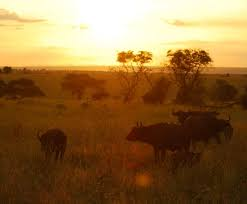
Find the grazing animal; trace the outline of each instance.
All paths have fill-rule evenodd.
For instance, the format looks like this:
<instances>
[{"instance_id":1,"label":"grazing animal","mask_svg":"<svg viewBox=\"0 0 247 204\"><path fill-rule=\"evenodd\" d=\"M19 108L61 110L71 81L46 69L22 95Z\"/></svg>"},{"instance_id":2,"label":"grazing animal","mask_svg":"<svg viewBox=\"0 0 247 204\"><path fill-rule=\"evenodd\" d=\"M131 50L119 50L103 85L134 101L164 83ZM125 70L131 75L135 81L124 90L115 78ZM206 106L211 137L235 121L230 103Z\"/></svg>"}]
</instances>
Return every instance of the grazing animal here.
<instances>
[{"instance_id":1,"label":"grazing animal","mask_svg":"<svg viewBox=\"0 0 247 204\"><path fill-rule=\"evenodd\" d=\"M220 135L220 133L224 133L226 139L229 140L232 138L233 133L233 129L230 122L230 118L227 120L221 119L217 119L216 117L204 115L199 115L197 116L191 116L185 120L182 126L183 126L186 132L190 137L192 142L196 142L201 141L208 143L209 139L211 138L215 138L218 144L221 144Z\"/></svg>"},{"instance_id":2,"label":"grazing animal","mask_svg":"<svg viewBox=\"0 0 247 204\"><path fill-rule=\"evenodd\" d=\"M181 125L166 123L159 123L151 125L147 126L144 126L141 124L134 127L132 129L126 138L129 141L138 141L143 142L149 144L153 147L155 159L156 162L160 160L161 160L161 158L165 156L166 150L175 151L189 151L190 143L190 138L183 132L183 128Z\"/></svg>"},{"instance_id":3,"label":"grazing animal","mask_svg":"<svg viewBox=\"0 0 247 204\"><path fill-rule=\"evenodd\" d=\"M215 117L220 114L219 113L215 111L172 111L172 115L177 117L180 124L183 124L185 120L191 116L200 116L211 117Z\"/></svg>"},{"instance_id":4,"label":"grazing animal","mask_svg":"<svg viewBox=\"0 0 247 204\"><path fill-rule=\"evenodd\" d=\"M55 160L57 161L59 157L61 161L62 160L66 149L67 141L67 137L64 133L64 132L59 129L51 129L40 135L40 132L38 132L37 136L41 144L41 150L46 153L45 154L46 158L49 159L51 158L53 153L55 153Z\"/></svg>"}]
</instances>

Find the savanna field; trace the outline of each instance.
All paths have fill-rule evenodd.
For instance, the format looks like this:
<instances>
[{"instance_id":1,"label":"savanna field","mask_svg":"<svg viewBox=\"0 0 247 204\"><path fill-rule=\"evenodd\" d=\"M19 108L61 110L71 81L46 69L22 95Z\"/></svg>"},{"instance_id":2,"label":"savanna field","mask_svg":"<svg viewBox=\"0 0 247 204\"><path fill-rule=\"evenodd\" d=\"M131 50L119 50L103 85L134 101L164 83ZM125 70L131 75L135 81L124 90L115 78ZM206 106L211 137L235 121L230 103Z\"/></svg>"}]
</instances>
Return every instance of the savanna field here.
<instances>
[{"instance_id":1,"label":"savanna field","mask_svg":"<svg viewBox=\"0 0 247 204\"><path fill-rule=\"evenodd\" d=\"M36 71L28 74L17 72L9 74L1 74L0 78L5 81L22 78L32 79L47 96L39 98L27 98L15 100L0 98L0 203L46 204L63 203L108 203L123 204L134 203L138 204L151 203L247 203L247 112L237 105L220 110L222 118L230 114L234 132L231 141L218 144L211 140L209 145L197 144L193 151L203 151L201 161L190 167L183 167L171 174L169 154L161 164L155 164L151 146L140 143L129 142L125 138L137 121L141 121L145 125L163 122L176 122L176 118L171 113L173 109L187 110L195 107L176 106L172 103L175 93L174 86L169 92L167 100L161 105L148 105L143 103L140 96L145 93L147 85L143 84L135 100L129 104L124 104L121 99L121 88L117 77L112 72L88 72L93 78L106 80L105 87L110 94L109 98L100 101L86 100L88 92L80 101L61 88L62 79L66 75L66 71L56 71L40 72ZM38 130L46 131L51 128L58 128L64 131L68 137L68 143L63 162L46 162L36 135ZM237 87L240 93L244 91L247 79L246 75L231 75L227 78L223 75L205 75L207 87L211 85L216 79L223 79Z\"/></svg>"}]
</instances>

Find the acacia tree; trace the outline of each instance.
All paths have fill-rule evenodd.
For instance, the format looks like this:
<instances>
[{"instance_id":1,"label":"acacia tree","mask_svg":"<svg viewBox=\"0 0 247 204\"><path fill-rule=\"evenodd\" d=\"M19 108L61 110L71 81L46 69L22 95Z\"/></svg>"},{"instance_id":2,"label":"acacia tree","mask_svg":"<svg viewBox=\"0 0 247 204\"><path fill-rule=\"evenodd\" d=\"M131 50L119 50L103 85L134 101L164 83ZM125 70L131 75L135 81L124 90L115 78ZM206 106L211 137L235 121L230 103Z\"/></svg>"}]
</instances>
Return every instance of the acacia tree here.
<instances>
[{"instance_id":1,"label":"acacia tree","mask_svg":"<svg viewBox=\"0 0 247 204\"><path fill-rule=\"evenodd\" d=\"M118 75L120 81L124 96L123 101L126 103L130 102L134 97L140 83L145 78L152 87L152 83L149 76L150 76L151 69L146 66L146 64L150 63L152 60L152 53L147 51L140 51L136 54L132 51L123 51L118 53L117 57L117 61L122 64L119 66L114 68L114 70Z\"/></svg>"},{"instance_id":2,"label":"acacia tree","mask_svg":"<svg viewBox=\"0 0 247 204\"><path fill-rule=\"evenodd\" d=\"M180 49L175 51L169 50L167 54L168 61L165 67L171 73L171 77L178 87L178 91L176 99L176 102L182 104L197 102L201 102L202 90L203 87L202 82L202 72L213 62L208 52L200 49Z\"/></svg>"}]
</instances>

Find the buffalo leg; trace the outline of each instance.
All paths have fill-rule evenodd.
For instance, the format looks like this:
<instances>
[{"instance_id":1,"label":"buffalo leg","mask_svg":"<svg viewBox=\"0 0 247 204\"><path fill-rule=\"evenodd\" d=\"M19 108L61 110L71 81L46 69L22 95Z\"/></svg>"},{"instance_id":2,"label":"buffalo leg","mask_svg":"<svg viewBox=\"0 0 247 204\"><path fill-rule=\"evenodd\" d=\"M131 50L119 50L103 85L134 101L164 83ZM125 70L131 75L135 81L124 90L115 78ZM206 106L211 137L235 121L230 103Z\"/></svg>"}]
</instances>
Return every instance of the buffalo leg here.
<instances>
[{"instance_id":1,"label":"buffalo leg","mask_svg":"<svg viewBox=\"0 0 247 204\"><path fill-rule=\"evenodd\" d=\"M57 161L59 156L60 151L58 150L56 150L55 155L55 161Z\"/></svg>"},{"instance_id":2,"label":"buffalo leg","mask_svg":"<svg viewBox=\"0 0 247 204\"><path fill-rule=\"evenodd\" d=\"M166 154L166 150L164 149L162 150L161 151L161 159L162 161L165 160Z\"/></svg>"},{"instance_id":3,"label":"buffalo leg","mask_svg":"<svg viewBox=\"0 0 247 204\"><path fill-rule=\"evenodd\" d=\"M220 136L218 134L216 137L217 144L221 144Z\"/></svg>"},{"instance_id":4,"label":"buffalo leg","mask_svg":"<svg viewBox=\"0 0 247 204\"><path fill-rule=\"evenodd\" d=\"M159 149L157 147L153 147L154 151L155 162L156 164L159 160Z\"/></svg>"},{"instance_id":5,"label":"buffalo leg","mask_svg":"<svg viewBox=\"0 0 247 204\"><path fill-rule=\"evenodd\" d=\"M45 159L48 160L49 156L49 149L46 149L45 152Z\"/></svg>"},{"instance_id":6,"label":"buffalo leg","mask_svg":"<svg viewBox=\"0 0 247 204\"><path fill-rule=\"evenodd\" d=\"M62 161L64 156L65 150L64 148L61 152L60 150L60 160Z\"/></svg>"},{"instance_id":7,"label":"buffalo leg","mask_svg":"<svg viewBox=\"0 0 247 204\"><path fill-rule=\"evenodd\" d=\"M47 148L45 152L45 159L49 162L52 155L52 150L51 152L49 148Z\"/></svg>"}]
</instances>

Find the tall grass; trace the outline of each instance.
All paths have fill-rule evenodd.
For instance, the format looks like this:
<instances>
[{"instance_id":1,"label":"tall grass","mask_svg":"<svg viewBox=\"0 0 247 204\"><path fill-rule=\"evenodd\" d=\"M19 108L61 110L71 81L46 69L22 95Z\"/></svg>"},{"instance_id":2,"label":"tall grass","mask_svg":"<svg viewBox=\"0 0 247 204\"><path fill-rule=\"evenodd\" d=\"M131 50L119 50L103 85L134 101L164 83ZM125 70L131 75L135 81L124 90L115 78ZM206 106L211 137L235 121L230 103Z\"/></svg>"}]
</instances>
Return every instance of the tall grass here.
<instances>
[{"instance_id":1,"label":"tall grass","mask_svg":"<svg viewBox=\"0 0 247 204\"><path fill-rule=\"evenodd\" d=\"M211 144L203 148L204 152L201 161L191 168L185 167L180 169L173 175L169 170L169 158L160 165L154 165L152 149L148 145L128 142L124 139L131 127L138 121L148 124L165 121L176 121L171 115L172 105L146 106L138 102L128 105L124 105L118 101L113 100L93 104L87 108L82 108L79 101L73 100L69 94L60 95L58 86L62 76L57 73L54 85L43 84L41 76L32 75L28 76L40 82L41 88L49 87L49 93L48 97L40 100L36 99L26 99L18 102L1 99L0 122L0 203L43 203L47 204L60 203L174 203L247 203L247 164L246 113L237 108L226 111L231 113L234 129L234 135L230 143L225 143L221 145ZM68 136L68 145L64 161L56 163L46 163L40 149L39 143L36 137L36 132L38 128L46 129L55 127L61 128ZM56 114L56 106L59 102L66 105L67 109L61 114ZM15 134L18 123L24 129L19 134ZM117 93L116 87L112 87L112 93ZM53 78L55 74L46 76Z\"/></svg>"}]
</instances>

